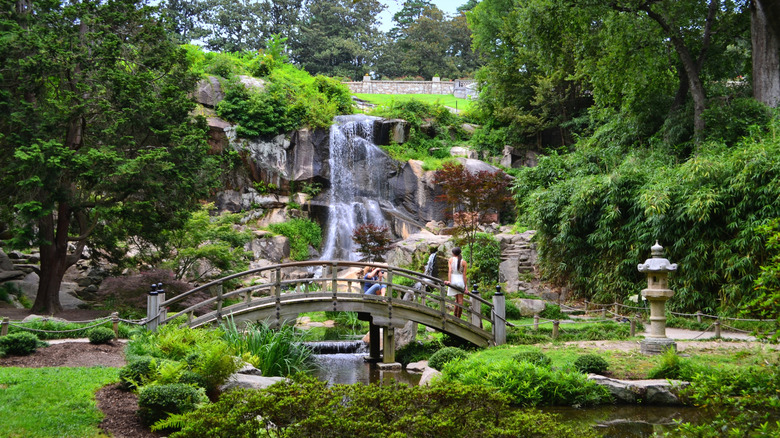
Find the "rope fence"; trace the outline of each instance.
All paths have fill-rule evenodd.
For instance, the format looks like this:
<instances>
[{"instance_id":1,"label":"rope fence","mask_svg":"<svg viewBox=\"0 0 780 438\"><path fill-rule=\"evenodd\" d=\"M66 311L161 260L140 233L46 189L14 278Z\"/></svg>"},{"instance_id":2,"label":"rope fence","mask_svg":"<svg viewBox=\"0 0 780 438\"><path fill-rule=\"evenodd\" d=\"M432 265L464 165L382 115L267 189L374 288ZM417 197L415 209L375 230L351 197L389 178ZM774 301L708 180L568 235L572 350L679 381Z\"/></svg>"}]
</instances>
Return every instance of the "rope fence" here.
<instances>
[{"instance_id":1,"label":"rope fence","mask_svg":"<svg viewBox=\"0 0 780 438\"><path fill-rule=\"evenodd\" d=\"M7 317L3 318L0 324L0 336L4 336L8 335L9 327L13 327L25 331L30 332L50 334L62 334L80 332L102 326L110 322L112 323L112 328L114 332L115 338L119 338L119 331L118 324L121 322L132 325L144 325L147 319L131 320L119 318L118 313L114 312L110 316L84 321L61 321L57 320L53 321L46 317L27 321L12 321ZM24 326L27 324L34 324L47 323L49 322L53 323L72 324L91 324L86 326L73 329L53 330L40 329Z\"/></svg>"}]
</instances>

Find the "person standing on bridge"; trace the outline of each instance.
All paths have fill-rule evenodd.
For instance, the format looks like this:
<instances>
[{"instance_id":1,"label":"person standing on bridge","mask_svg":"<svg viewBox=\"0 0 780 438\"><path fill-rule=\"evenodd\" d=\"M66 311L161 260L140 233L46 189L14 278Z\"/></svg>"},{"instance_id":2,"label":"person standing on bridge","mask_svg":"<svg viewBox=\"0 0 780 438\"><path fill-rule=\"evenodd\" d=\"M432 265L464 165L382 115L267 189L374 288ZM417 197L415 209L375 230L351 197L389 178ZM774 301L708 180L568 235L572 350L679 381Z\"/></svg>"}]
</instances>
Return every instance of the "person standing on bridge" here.
<instances>
[{"instance_id":1,"label":"person standing on bridge","mask_svg":"<svg viewBox=\"0 0 780 438\"><path fill-rule=\"evenodd\" d=\"M448 273L448 281L445 281L445 285L456 286L462 288L467 294L467 263L461 256L461 247L454 247L452 250L453 257L449 259L448 264L449 268ZM454 311L454 316L460 318L462 314L462 308L464 300L464 293L451 287L448 287L447 296L454 296L457 304Z\"/></svg>"},{"instance_id":2,"label":"person standing on bridge","mask_svg":"<svg viewBox=\"0 0 780 438\"><path fill-rule=\"evenodd\" d=\"M384 272L379 268L372 269L370 266L365 266L363 273L363 286L364 294L373 295L379 295L384 296L386 290L385 286L378 282L383 280L384 276Z\"/></svg>"}]
</instances>

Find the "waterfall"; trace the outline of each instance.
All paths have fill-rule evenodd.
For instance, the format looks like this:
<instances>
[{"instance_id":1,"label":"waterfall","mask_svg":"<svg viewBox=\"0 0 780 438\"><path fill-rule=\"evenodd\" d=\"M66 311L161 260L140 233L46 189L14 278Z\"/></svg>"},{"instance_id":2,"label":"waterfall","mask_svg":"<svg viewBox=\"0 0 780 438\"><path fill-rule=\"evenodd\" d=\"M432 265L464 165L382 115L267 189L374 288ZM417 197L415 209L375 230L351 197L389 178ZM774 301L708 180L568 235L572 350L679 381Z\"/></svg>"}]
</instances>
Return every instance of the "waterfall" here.
<instances>
[{"instance_id":1,"label":"waterfall","mask_svg":"<svg viewBox=\"0 0 780 438\"><path fill-rule=\"evenodd\" d=\"M336 116L330 130L330 156L329 161L331 185L328 216L321 260L334 260L338 259L354 261L358 260L352 236L355 229L364 224L384 225L385 221L378 200L387 198L387 176L384 171L387 155L373 143L374 122L380 118L362 115Z\"/></svg>"},{"instance_id":2,"label":"waterfall","mask_svg":"<svg viewBox=\"0 0 780 438\"><path fill-rule=\"evenodd\" d=\"M430 255L425 267L424 274L430 276L435 276L434 274L435 265L437 256L437 252L434 252L430 254Z\"/></svg>"}]
</instances>

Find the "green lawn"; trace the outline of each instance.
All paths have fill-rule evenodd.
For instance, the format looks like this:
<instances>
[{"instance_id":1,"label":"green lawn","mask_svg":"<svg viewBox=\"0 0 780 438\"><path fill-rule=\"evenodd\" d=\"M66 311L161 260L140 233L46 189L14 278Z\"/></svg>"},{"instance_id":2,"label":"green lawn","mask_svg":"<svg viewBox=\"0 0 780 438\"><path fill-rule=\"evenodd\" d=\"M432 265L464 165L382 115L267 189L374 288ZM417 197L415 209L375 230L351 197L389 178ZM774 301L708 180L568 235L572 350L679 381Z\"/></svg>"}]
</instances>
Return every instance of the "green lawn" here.
<instances>
[{"instance_id":1,"label":"green lawn","mask_svg":"<svg viewBox=\"0 0 780 438\"><path fill-rule=\"evenodd\" d=\"M392 101L413 100L417 100L431 104L438 103L448 107L455 108L459 110L467 110L473 102L472 100L456 98L451 95L427 94L398 94L394 95L384 94L369 94L357 93L353 95L360 99L376 105L385 105Z\"/></svg>"},{"instance_id":2,"label":"green lawn","mask_svg":"<svg viewBox=\"0 0 780 438\"><path fill-rule=\"evenodd\" d=\"M0 373L0 437L76 437L80 438L105 436L98 426L103 416L97 408L94 395L98 389L108 384L118 381L118 369L105 367L75 368L60 367L54 368L33 368L1 367Z\"/></svg>"}]
</instances>

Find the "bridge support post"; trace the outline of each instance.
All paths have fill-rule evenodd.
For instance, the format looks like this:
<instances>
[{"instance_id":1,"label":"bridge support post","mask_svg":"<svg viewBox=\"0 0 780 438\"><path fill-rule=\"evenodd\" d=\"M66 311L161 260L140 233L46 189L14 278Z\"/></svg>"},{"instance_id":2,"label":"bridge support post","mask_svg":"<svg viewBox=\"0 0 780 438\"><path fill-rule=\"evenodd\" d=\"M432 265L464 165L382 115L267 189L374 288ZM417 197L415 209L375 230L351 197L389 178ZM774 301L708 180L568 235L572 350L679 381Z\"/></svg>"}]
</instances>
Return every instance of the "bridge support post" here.
<instances>
[{"instance_id":1,"label":"bridge support post","mask_svg":"<svg viewBox=\"0 0 780 438\"><path fill-rule=\"evenodd\" d=\"M380 357L380 327L376 325L371 321L369 327L369 359L373 361L379 361Z\"/></svg>"},{"instance_id":2,"label":"bridge support post","mask_svg":"<svg viewBox=\"0 0 780 438\"><path fill-rule=\"evenodd\" d=\"M391 364L395 363L395 328L391 326L383 327L383 364Z\"/></svg>"},{"instance_id":3,"label":"bridge support post","mask_svg":"<svg viewBox=\"0 0 780 438\"><path fill-rule=\"evenodd\" d=\"M502 345L506 343L506 325L505 314L506 310L505 305L505 296L501 291L500 285L496 285L496 292L493 297L493 305L494 309L493 322L493 333L496 345Z\"/></svg>"},{"instance_id":4,"label":"bridge support post","mask_svg":"<svg viewBox=\"0 0 780 438\"><path fill-rule=\"evenodd\" d=\"M474 284L471 291L472 295L470 299L471 303L470 314L470 324L476 326L481 327L481 303L477 297L478 295L478 285Z\"/></svg>"}]
</instances>

